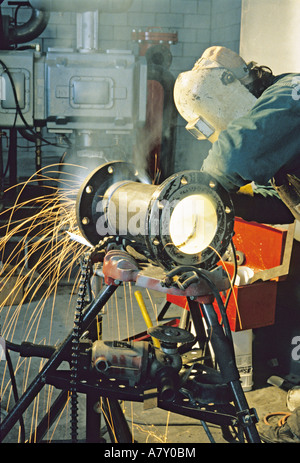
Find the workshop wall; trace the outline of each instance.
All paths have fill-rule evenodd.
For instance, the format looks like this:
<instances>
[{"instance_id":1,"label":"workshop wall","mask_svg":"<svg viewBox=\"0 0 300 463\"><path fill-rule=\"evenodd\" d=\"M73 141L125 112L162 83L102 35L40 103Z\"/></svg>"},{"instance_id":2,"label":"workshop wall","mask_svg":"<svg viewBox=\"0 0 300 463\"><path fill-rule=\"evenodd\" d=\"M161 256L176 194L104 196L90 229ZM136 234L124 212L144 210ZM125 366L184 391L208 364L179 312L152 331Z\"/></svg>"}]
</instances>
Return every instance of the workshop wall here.
<instances>
[{"instance_id":1,"label":"workshop wall","mask_svg":"<svg viewBox=\"0 0 300 463\"><path fill-rule=\"evenodd\" d=\"M269 66L275 75L290 72L300 72L300 52L299 48L300 32L299 28L300 14L300 4L299 0L286 0L283 2L275 2L272 0L243 0L242 8L241 33L241 51L244 58L248 61L255 59L256 62ZM268 39L272 36L272 40Z\"/></svg>"},{"instance_id":2,"label":"workshop wall","mask_svg":"<svg viewBox=\"0 0 300 463\"><path fill-rule=\"evenodd\" d=\"M240 36L241 0L134 0L128 12L115 14L101 13L100 18L100 26L99 35L100 47L104 50L111 48L118 49L128 49L138 53L138 44L132 41L132 31L141 29L156 28L167 32L174 31L178 33L178 43L169 47L173 56L170 71L175 78L180 72L191 69L194 63L206 48L212 45L224 45L238 52ZM40 43L42 51L46 52L49 47L74 47L76 40L76 14L72 12L56 13L51 13L51 17L48 25L44 32L33 43ZM185 129L186 122L178 115L176 140L175 171L191 168L199 168L210 147L210 142L200 142L193 138ZM20 139L18 153L18 178L29 177L34 171L34 146L24 139ZM62 150L58 150L54 147L43 147L43 166L56 161L60 158ZM22 7L18 10L17 17L20 24L29 17L29 11ZM16 9L7 5L9 1L5 0L2 6L2 14L11 14ZM53 135L44 133L49 140L57 140Z\"/></svg>"}]
</instances>

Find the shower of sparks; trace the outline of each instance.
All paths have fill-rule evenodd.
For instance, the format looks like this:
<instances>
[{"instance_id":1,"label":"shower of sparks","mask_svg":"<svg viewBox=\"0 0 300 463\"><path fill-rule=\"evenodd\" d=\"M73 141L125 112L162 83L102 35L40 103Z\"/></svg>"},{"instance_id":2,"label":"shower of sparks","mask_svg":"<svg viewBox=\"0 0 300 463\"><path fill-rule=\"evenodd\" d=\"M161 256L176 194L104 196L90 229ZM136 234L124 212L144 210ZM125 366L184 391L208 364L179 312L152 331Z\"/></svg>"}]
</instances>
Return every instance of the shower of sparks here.
<instances>
[{"instance_id":1,"label":"shower of sparks","mask_svg":"<svg viewBox=\"0 0 300 463\"><path fill-rule=\"evenodd\" d=\"M78 289L80 273L80 259L84 253L89 251L91 246L80 233L76 220L75 207L76 196L82 182L83 178L71 173L61 172L59 165L53 165L39 171L26 182L15 187L18 194L14 204L11 208L0 213L0 252L0 335L7 341L18 343L26 341L57 345L62 341L53 326L58 301L60 294L60 283L69 285L70 298L69 307L64 307L64 317L62 325L73 324L74 299ZM129 339L136 334L135 326L137 315L133 309L133 291L132 284L128 283L108 301L105 311L106 319L106 330L103 334L104 339ZM48 413L55 396L54 386L46 386L23 416L29 433L28 442L36 442L36 427L41 417ZM169 413L163 432L151 423L141 423L141 416L137 417L131 402L129 416L133 440L138 433L144 442L168 442ZM47 360L42 359L14 357L14 372L18 382L19 393L26 391L32 377L38 374ZM0 361L0 404L2 409L10 410L15 402L5 361ZM62 418L69 408L69 400L46 437L47 442L53 441L55 432L62 436L61 427L65 429L66 440L69 436L69 419L61 425ZM38 182L43 182L43 191L47 193L41 196L24 200L26 189ZM158 319L158 310L150 292L147 288L146 293L154 324ZM108 402L105 412L100 404L103 415L107 413L106 422L111 428L111 435L116 436ZM50 325L46 328L47 336L41 339L40 328L45 322ZM23 211L33 211L31 216L22 217ZM20 427L16 440L20 440ZM160 175L156 165L156 177ZM85 178L85 168L81 168Z\"/></svg>"},{"instance_id":2,"label":"shower of sparks","mask_svg":"<svg viewBox=\"0 0 300 463\"><path fill-rule=\"evenodd\" d=\"M63 278L70 279L70 273L83 251L83 244L71 240L67 232L77 234L74 201L71 197L76 191L73 178L60 180L60 184L64 186L62 191L58 190L56 186L45 186L49 192L46 195L23 201L19 201L27 186L36 181L33 176L25 185L18 185L21 190L13 207L0 215L8 216L7 223L1 226L1 239L0 248L2 255L1 283L2 293L6 290L7 295L2 298L0 307L2 335L5 339L13 339L16 322L24 303L32 302L40 290L47 286L38 304L31 315L26 334L26 339L35 327L42 313L44 305L49 296L55 294L59 283ZM15 219L19 211L31 209L36 211L33 216L19 219ZM3 255L12 240L16 243L13 250L8 256ZM43 177L43 181L55 180L48 175L57 173L49 171ZM37 262L31 268L30 261L38 258ZM15 310L13 317L10 310ZM49 340L52 335L49 331ZM41 179L41 172L38 177Z\"/></svg>"},{"instance_id":3,"label":"shower of sparks","mask_svg":"<svg viewBox=\"0 0 300 463\"><path fill-rule=\"evenodd\" d=\"M51 165L38 172L24 183L10 189L18 192L14 205L0 213L0 259L1 263L0 274L1 287L0 292L0 335L7 341L18 343L26 341L57 345L62 341L53 326L53 321L60 294L60 283L70 286L70 298L69 307L64 307L66 320L61 321L63 325L73 324L74 299L78 289L80 270L80 259L83 253L89 251L90 246L81 235L76 222L75 203L77 192L88 172L82 167L83 176L62 172L59 165ZM119 315L121 302L126 321L126 339L135 334L132 289L129 283L125 285L121 294L111 299L106 306L107 322L108 327L121 338ZM36 427L41 417L48 413L55 396L53 386L47 386L35 399L23 417L26 422L26 437L30 443L36 441ZM14 355L14 374L18 381L19 397L26 390L33 377L40 371L47 360L43 359L24 358ZM11 383L5 361L0 361L0 404L3 411L9 411L14 404ZM28 188L42 182L45 194L31 199L23 199ZM63 410L45 438L50 443L64 411ZM147 436L146 441L155 435L154 429L147 426L138 425ZM41 338L40 329L42 322L50 325L46 329L47 337ZM66 440L69 432L69 420L60 426L59 433L61 437L61 427L65 428ZM148 291L149 298L156 320L157 310ZM32 211L31 215L22 218L22 211ZM17 432L16 441L20 441L20 426ZM109 339L111 333L105 332L105 338ZM158 437L158 441L163 441L164 437ZM69 400L65 407L68 412ZM132 430L136 427L132 421Z\"/></svg>"},{"instance_id":4,"label":"shower of sparks","mask_svg":"<svg viewBox=\"0 0 300 463\"><path fill-rule=\"evenodd\" d=\"M6 194L16 191L16 200L12 207L1 212L0 217L1 224L0 231L0 258L1 262L0 277L1 283L0 322L1 336L7 341L13 342L28 341L54 345L63 340L53 338L57 334L51 331L60 282L66 282L71 285L70 308L66 307L66 319L73 316L71 304L72 297L76 294L79 273L77 267L80 257L88 248L78 230L75 213L75 199L82 180L71 173L62 173L57 165L52 165L38 172L25 182L7 190ZM14 366L15 375L18 379L18 387L25 391L30 381L30 369L34 370L33 374L37 374L45 360L40 360L40 365L32 364L34 359L22 359L18 357ZM1 408L10 409L13 404L12 391L6 363L1 361L0 396ZM34 400L31 415L30 433L36 426L41 407L48 411L50 405L49 397L45 399L43 407L39 396ZM38 182L43 182L43 195L29 199L25 199L28 190ZM46 329L47 338L41 340L38 335L41 321L45 317L50 326ZM23 211L29 211L28 215L24 217ZM33 433L31 440L35 438ZM83 173L87 170L82 168Z\"/></svg>"}]
</instances>

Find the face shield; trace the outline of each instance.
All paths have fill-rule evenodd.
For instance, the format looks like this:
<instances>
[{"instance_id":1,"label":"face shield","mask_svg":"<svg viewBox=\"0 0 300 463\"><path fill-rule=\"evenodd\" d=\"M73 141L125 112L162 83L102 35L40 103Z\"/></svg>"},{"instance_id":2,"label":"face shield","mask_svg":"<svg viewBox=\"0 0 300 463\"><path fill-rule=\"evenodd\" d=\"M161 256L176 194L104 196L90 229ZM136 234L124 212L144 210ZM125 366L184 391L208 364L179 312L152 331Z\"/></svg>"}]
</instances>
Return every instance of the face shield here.
<instances>
[{"instance_id":1,"label":"face shield","mask_svg":"<svg viewBox=\"0 0 300 463\"><path fill-rule=\"evenodd\" d=\"M233 120L244 115L252 108L256 101L256 97L244 86L251 81L246 63L235 53L222 47L210 47L196 63L192 70L179 74L174 86L174 101L180 115L188 122L186 129L198 139L208 139L212 142L216 141L221 131Z\"/></svg>"}]
</instances>

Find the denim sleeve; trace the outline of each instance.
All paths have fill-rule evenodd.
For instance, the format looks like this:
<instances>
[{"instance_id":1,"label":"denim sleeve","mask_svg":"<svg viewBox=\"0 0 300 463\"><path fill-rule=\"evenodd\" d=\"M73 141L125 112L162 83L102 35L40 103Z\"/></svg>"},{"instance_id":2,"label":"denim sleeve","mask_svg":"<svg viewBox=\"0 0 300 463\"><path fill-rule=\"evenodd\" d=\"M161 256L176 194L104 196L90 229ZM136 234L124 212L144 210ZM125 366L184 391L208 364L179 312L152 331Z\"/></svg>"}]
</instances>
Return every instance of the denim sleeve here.
<instances>
[{"instance_id":1,"label":"denim sleeve","mask_svg":"<svg viewBox=\"0 0 300 463\"><path fill-rule=\"evenodd\" d=\"M231 122L225 131L221 132L219 138L212 146L203 164L202 170L212 175L228 190L232 192L236 191L242 186L253 181L260 185L269 185L269 182L277 172L288 166L289 173L300 174L295 172L294 165L299 165L300 153L300 96L297 92L297 85L300 89L300 75L292 74L280 79L265 91L248 114Z\"/></svg>"}]
</instances>

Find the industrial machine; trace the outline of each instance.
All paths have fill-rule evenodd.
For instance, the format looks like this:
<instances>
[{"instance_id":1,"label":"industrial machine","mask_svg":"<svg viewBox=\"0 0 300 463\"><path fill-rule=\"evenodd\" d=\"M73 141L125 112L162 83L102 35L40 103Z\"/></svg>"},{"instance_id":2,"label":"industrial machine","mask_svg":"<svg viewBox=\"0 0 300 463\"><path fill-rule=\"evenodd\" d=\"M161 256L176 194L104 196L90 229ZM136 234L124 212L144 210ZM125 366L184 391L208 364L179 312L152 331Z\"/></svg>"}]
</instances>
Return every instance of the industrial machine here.
<instances>
[{"instance_id":1,"label":"industrial machine","mask_svg":"<svg viewBox=\"0 0 300 463\"><path fill-rule=\"evenodd\" d=\"M108 426L112 441L132 443L132 437L118 400L143 402L147 406L158 407L199 420L212 441L206 422L221 426L226 440L260 442L256 427L257 413L248 406L242 387L234 353L231 331L253 327L253 318L249 321L250 310L246 309L242 327L234 309L226 311L234 280L230 282L230 272L220 263L232 247L231 264L236 265L235 246L239 248L239 230L234 222L234 211L230 196L213 177L197 171L172 172L174 115L171 90L174 83L168 69L171 59L162 34L154 31L134 32L132 37L141 45L139 58L127 50L100 50L98 40L98 14L125 11L131 6L131 0L48 1L44 0L30 0L31 17L23 26L10 27L11 18L2 16L0 64L2 68L1 75L0 127L10 130L11 147L9 161L11 185L16 181L16 132L36 143L36 170L41 168L41 145L49 143L42 130L61 136L72 144L64 156L61 169L67 169L68 160L78 165L89 165L89 174L82 179L76 198L76 217L80 235L78 239L87 246L82 256L82 271L73 329L60 346L42 346L29 343L18 345L0 338L7 360L11 349L24 357L35 356L48 359L42 369L0 425L0 440L4 439L18 420L21 425L21 440L25 440L23 414L45 385L52 385L61 392L33 433L35 441L40 442L65 405L70 392L71 398L71 440L77 443L77 394L82 393L87 395L87 442L101 442L99 414L94 411L101 397L106 419L110 414L112 422ZM169 301L183 301L196 333L181 321L149 328L143 339L138 332L134 339L102 341L97 334L97 320L102 317L103 308L119 286L129 282L141 288L152 289L165 293ZM77 44L75 49L53 48L44 53L38 46L26 45L40 35L47 25L51 11L70 11L77 11ZM133 146L142 140L146 132L152 134L153 139L144 153L145 171L132 162ZM276 278L287 273L288 255L283 268L254 275L254 280ZM92 274L104 279L104 287L93 300L89 287ZM151 101L153 95L162 93L169 97ZM166 43L174 43L177 37L172 34L166 37ZM262 325L272 323L272 315L267 321L256 318ZM120 139L123 146L131 145L124 153L120 151ZM61 369L62 362L69 363L69 369ZM228 297L225 303L221 296L225 291ZM273 265L280 266L280 255ZM161 135L157 138L157 119ZM159 181L155 171L158 166L160 170ZM280 242L285 241L285 235L279 235ZM207 356L207 344L212 354ZM159 106L160 114L153 112ZM269 285L274 290L274 280Z\"/></svg>"},{"instance_id":2,"label":"industrial machine","mask_svg":"<svg viewBox=\"0 0 300 463\"><path fill-rule=\"evenodd\" d=\"M10 172L9 186L14 186L18 181L17 139L20 135L35 144L36 172L43 166L43 147L57 149L57 158L62 171L70 169L79 175L81 165L91 170L104 162L119 159L126 159L148 168L154 177L160 170L161 180L172 173L173 150L176 115L172 94L174 80L168 69L171 55L164 52L171 44L168 32L157 42L150 41L147 47L155 47L155 53L140 53L138 57L130 50L109 49L103 50L99 41L99 14L104 13L118 13L128 11L133 0L94 1L83 2L57 1L8 2L8 6L27 7L31 14L25 24L17 24L16 18L3 14L0 18L0 82L1 86L0 117L0 127L10 133L5 135L10 142L7 166L2 174ZM60 45L42 51L38 38L47 26L52 12L76 12L76 44L71 48ZM149 90L154 81L157 89L156 96ZM153 119L152 102L155 97L156 119ZM147 130L147 147L145 143L144 130ZM176 34L172 34L174 44ZM147 42L147 38L137 42ZM134 34L133 41L137 40Z\"/></svg>"},{"instance_id":3,"label":"industrial machine","mask_svg":"<svg viewBox=\"0 0 300 463\"><path fill-rule=\"evenodd\" d=\"M118 401L123 400L142 402L148 406L157 407L200 420L212 441L206 422L221 426L225 439L252 442L261 442L255 424L257 419L255 410L249 408L242 387L235 359L230 327L220 293L230 290L231 284L228 275L218 262L230 244L233 236L234 211L229 195L212 177L191 171L174 174L157 186L148 183L132 164L118 161L102 165L87 176L77 196L76 209L78 226L89 249L84 257L73 330L59 346L43 346L27 343L17 345L6 341L6 351L14 350L22 356L37 356L49 359L0 426L3 440L45 384L51 384L62 391L46 416L34 432L35 440L39 443L66 403L68 391L71 395L71 442L77 442L78 428L77 407L78 393L87 394L87 441L100 442L99 415L95 414L95 404L99 402L99 397L104 398L105 416L112 419L107 429L113 429L112 442L132 442L132 437ZM104 306L119 286L129 281L137 286L187 298L189 311L195 328L195 335L184 325L177 322L150 327L142 340L139 333L133 339L104 341L97 337L95 323ZM88 298L90 277L100 271L106 285L93 300ZM207 342L211 345L216 363L210 361L205 352ZM138 214L131 206L137 196L140 200ZM70 369L59 368L63 361L69 362ZM221 316L221 321L213 304L216 300Z\"/></svg>"}]
</instances>

